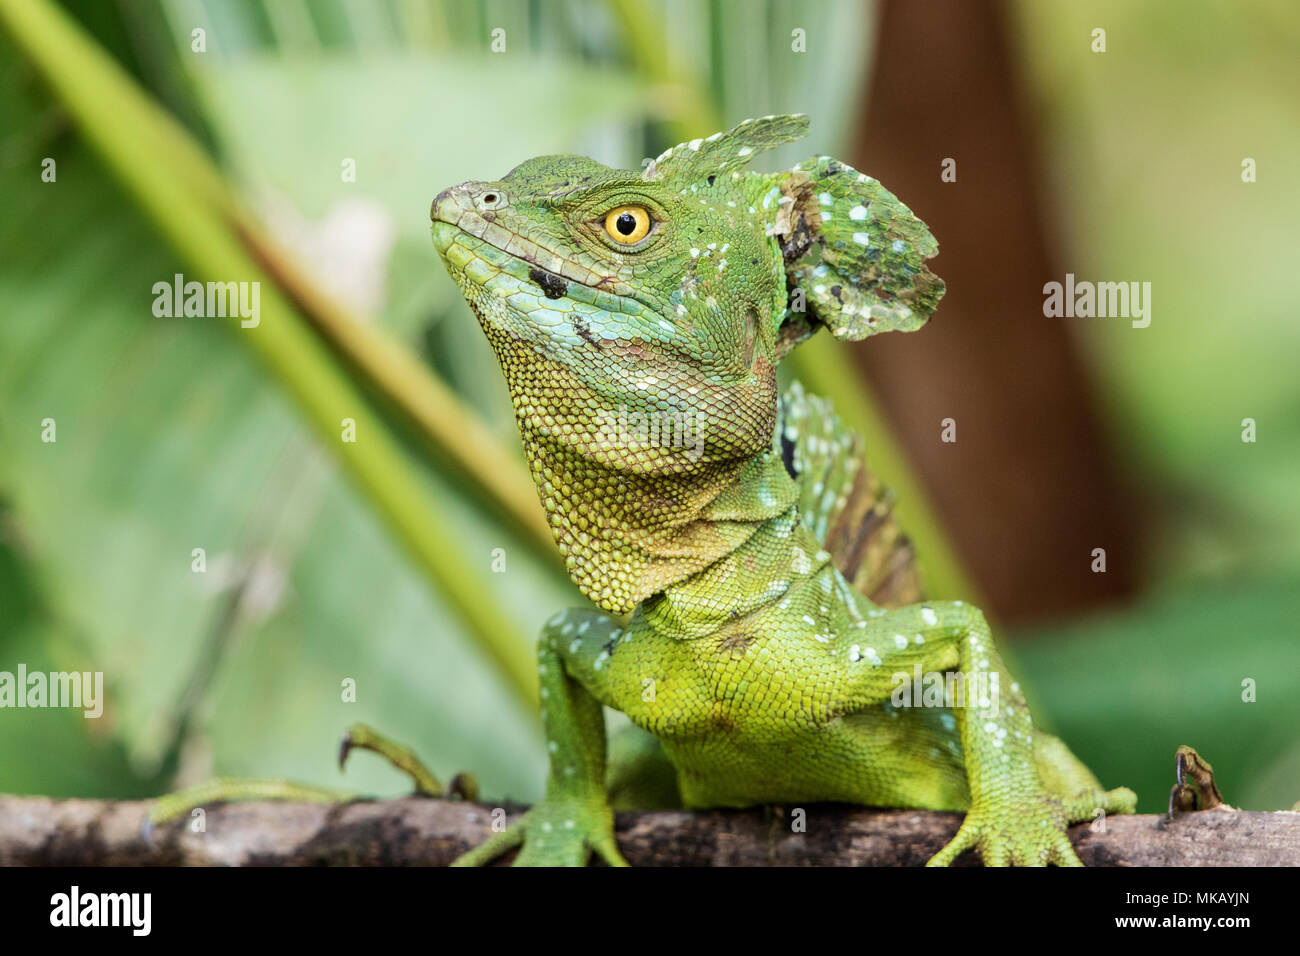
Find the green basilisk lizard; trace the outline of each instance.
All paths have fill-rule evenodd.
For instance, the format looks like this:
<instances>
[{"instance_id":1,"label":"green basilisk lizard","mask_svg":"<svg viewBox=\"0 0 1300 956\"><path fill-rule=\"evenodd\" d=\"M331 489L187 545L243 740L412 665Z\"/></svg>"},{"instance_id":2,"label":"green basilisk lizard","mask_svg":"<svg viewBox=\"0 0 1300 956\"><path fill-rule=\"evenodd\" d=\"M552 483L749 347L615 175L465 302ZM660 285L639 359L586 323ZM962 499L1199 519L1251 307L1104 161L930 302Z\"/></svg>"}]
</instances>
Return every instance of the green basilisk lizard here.
<instances>
[{"instance_id":1,"label":"green basilisk lizard","mask_svg":"<svg viewBox=\"0 0 1300 956\"><path fill-rule=\"evenodd\" d=\"M875 180L825 155L772 175L745 169L755 154L805 135L805 116L769 116L668 149L641 172L612 169L580 156L549 156L526 161L499 181L464 183L441 192L431 207L434 243L498 355L543 506L572 579L597 607L560 613L547 624L538 645L543 721L551 760L546 795L518 821L457 861L477 865L521 844L519 864L583 864L593 850L611 864L621 864L607 791L604 705L619 710L660 741L687 807L733 807L825 801L967 812L956 837L930 861L941 866L973 847L988 865L1079 865L1064 828L1103 812L1134 812L1135 796L1125 787L1107 791L1059 740L1034 729L1021 689L1006 671L981 611L959 601L921 603L908 547L865 460L861 439L840 424L829 404L794 387L778 395L775 365L795 346L822 328L844 341L920 327L936 307L945 287L923 263L938 250L925 225Z\"/></svg>"}]
</instances>

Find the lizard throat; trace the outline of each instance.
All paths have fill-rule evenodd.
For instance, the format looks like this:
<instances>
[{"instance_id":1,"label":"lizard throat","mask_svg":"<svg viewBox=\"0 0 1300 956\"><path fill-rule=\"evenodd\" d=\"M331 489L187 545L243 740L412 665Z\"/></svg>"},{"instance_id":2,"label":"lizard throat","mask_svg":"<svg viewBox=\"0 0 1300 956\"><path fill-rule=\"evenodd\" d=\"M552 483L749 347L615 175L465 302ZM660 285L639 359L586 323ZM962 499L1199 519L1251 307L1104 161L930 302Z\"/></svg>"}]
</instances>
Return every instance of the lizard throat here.
<instances>
[{"instance_id":1,"label":"lizard throat","mask_svg":"<svg viewBox=\"0 0 1300 956\"><path fill-rule=\"evenodd\" d=\"M743 546L764 523L791 510L797 492L778 456L764 454L748 461L709 464L680 473L633 473L606 467L557 440L526 426L520 429L547 518L572 580L593 602L614 614L628 614L642 601L690 579Z\"/></svg>"}]
</instances>

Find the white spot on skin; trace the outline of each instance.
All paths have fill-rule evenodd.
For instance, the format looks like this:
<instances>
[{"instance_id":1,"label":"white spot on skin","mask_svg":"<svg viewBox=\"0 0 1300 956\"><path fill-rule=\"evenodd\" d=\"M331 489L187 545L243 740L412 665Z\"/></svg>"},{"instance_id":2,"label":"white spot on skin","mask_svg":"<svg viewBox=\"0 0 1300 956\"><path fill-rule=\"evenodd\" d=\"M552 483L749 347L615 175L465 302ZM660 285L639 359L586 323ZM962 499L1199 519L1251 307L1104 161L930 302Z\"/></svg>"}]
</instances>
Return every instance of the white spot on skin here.
<instances>
[{"instance_id":1,"label":"white spot on skin","mask_svg":"<svg viewBox=\"0 0 1300 956\"><path fill-rule=\"evenodd\" d=\"M870 245L870 239L869 234L862 232L857 232L853 234L852 238L854 242L863 246L866 247Z\"/></svg>"},{"instance_id":2,"label":"white spot on skin","mask_svg":"<svg viewBox=\"0 0 1300 956\"><path fill-rule=\"evenodd\" d=\"M855 644L850 647L849 652L849 657L850 661L855 662L859 661L861 658L861 650L860 646Z\"/></svg>"},{"instance_id":3,"label":"white spot on skin","mask_svg":"<svg viewBox=\"0 0 1300 956\"><path fill-rule=\"evenodd\" d=\"M857 221L865 220L867 215L866 207L859 205L852 208L849 213L850 219Z\"/></svg>"},{"instance_id":4,"label":"white spot on skin","mask_svg":"<svg viewBox=\"0 0 1300 956\"><path fill-rule=\"evenodd\" d=\"M921 619L929 626L935 626L938 622L938 618L934 610L928 607L923 607L921 611Z\"/></svg>"},{"instance_id":5,"label":"white spot on skin","mask_svg":"<svg viewBox=\"0 0 1300 956\"><path fill-rule=\"evenodd\" d=\"M900 649L905 649L908 644L907 638L902 635L895 635L894 638L895 645Z\"/></svg>"}]
</instances>

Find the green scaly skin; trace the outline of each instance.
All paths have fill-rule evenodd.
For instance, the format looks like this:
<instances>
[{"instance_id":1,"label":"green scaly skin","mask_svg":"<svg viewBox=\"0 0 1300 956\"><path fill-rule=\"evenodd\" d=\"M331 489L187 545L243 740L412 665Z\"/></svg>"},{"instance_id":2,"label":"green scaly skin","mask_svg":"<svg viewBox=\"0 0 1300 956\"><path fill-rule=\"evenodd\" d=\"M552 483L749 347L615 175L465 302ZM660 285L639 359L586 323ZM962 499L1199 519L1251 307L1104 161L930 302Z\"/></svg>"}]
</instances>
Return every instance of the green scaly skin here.
<instances>
[{"instance_id":1,"label":"green scaly skin","mask_svg":"<svg viewBox=\"0 0 1300 956\"><path fill-rule=\"evenodd\" d=\"M543 716L551 762L545 798L514 825L457 861L478 865L521 843L517 864L583 864L591 852L620 865L606 789L606 742L601 705L616 708L658 739L675 768L682 801L691 808L826 801L967 812L959 833L930 863L943 866L971 847L990 865L1079 864L1065 831L1067 823L1135 809L1131 790L1107 790L1057 739L1035 732L1021 691L1004 667L980 610L957 601L882 607L908 593L906 541L891 530L887 498L869 478L858 438L843 427L827 404L795 388L779 397L774 373L779 358L822 326L843 340L919 327L936 307L944 286L923 264L938 248L923 224L875 180L825 156L770 176L744 170L752 155L805 134L806 117L765 117L667 151L641 172L611 169L579 156L542 157L525 162L498 182L467 182L439 194L431 211L435 244L498 355L543 505L572 579L602 611L570 610L549 621L538 644ZM965 674L985 681L969 700L900 699L896 674L911 678L917 665L923 674ZM646 209L653 225L643 240L624 246L606 229L606 214L628 204Z\"/></svg>"}]
</instances>

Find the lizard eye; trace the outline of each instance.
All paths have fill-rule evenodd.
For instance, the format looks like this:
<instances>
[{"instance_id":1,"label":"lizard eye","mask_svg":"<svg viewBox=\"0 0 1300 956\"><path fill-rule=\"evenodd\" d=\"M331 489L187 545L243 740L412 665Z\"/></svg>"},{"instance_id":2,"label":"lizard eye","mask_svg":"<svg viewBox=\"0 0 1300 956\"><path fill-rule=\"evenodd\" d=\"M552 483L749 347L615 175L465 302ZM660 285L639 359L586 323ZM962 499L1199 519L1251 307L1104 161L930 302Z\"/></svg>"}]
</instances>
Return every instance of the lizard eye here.
<instances>
[{"instance_id":1,"label":"lizard eye","mask_svg":"<svg viewBox=\"0 0 1300 956\"><path fill-rule=\"evenodd\" d=\"M611 239L618 243L628 245L637 243L647 235L652 224L650 214L644 207L636 205L623 205L615 208L606 215L604 223L606 232Z\"/></svg>"}]
</instances>

